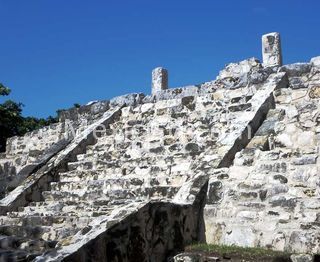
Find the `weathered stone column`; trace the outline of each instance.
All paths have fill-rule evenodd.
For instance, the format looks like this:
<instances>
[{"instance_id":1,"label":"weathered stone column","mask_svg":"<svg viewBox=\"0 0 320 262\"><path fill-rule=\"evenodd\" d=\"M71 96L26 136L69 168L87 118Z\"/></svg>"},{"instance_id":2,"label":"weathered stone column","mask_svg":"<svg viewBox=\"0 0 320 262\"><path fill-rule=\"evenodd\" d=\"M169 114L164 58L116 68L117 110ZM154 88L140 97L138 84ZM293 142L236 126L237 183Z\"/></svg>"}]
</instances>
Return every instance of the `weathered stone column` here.
<instances>
[{"instance_id":1,"label":"weathered stone column","mask_svg":"<svg viewBox=\"0 0 320 262\"><path fill-rule=\"evenodd\" d=\"M168 89L168 71L165 69L161 67L157 67L159 68L155 68L152 72L152 95L153 95L160 92L162 90Z\"/></svg>"},{"instance_id":2,"label":"weathered stone column","mask_svg":"<svg viewBox=\"0 0 320 262\"><path fill-rule=\"evenodd\" d=\"M262 48L263 62L264 66L282 66L282 56L281 45L280 34L276 32L275 33L271 33L263 35L262 38Z\"/></svg>"}]
</instances>

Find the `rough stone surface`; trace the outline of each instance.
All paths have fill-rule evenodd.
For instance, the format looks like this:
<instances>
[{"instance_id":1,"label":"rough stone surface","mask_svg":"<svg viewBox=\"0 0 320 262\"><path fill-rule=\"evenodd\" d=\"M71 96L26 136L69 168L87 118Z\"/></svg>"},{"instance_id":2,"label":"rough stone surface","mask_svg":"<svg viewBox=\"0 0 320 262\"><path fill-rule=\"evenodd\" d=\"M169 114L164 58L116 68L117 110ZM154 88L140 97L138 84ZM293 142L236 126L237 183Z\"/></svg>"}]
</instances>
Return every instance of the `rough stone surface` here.
<instances>
[{"instance_id":1,"label":"rough stone surface","mask_svg":"<svg viewBox=\"0 0 320 262\"><path fill-rule=\"evenodd\" d=\"M270 34L263 35L262 38L262 48L263 62L264 66L281 66L282 64L282 56L281 45L280 34L278 33L268 33Z\"/></svg>"},{"instance_id":2,"label":"rough stone surface","mask_svg":"<svg viewBox=\"0 0 320 262\"><path fill-rule=\"evenodd\" d=\"M58 123L29 133L22 137L12 137L7 140L6 152L0 160L0 197L3 197L17 186L27 177L33 172L47 162L50 158L64 147L71 139L71 134L65 131L66 130L63 123Z\"/></svg>"},{"instance_id":3,"label":"rough stone surface","mask_svg":"<svg viewBox=\"0 0 320 262\"><path fill-rule=\"evenodd\" d=\"M85 105L79 107L75 107L65 110L60 110L58 111L58 115L60 122L63 122L67 120L72 121L84 121L91 122L102 116L104 112L106 112L110 107L110 102L106 100L107 101L93 101Z\"/></svg>"},{"instance_id":4,"label":"rough stone surface","mask_svg":"<svg viewBox=\"0 0 320 262\"><path fill-rule=\"evenodd\" d=\"M248 85L257 84L264 82L273 71L270 69L263 68L259 60L255 58L251 58L237 63L231 63L227 65L225 69L221 70L217 79L217 84L226 88L235 89L248 86Z\"/></svg>"},{"instance_id":5,"label":"rough stone surface","mask_svg":"<svg viewBox=\"0 0 320 262\"><path fill-rule=\"evenodd\" d=\"M157 68L155 68L152 72L152 94L156 94L164 90L168 89L168 72L166 69L159 67Z\"/></svg>"},{"instance_id":6,"label":"rough stone surface","mask_svg":"<svg viewBox=\"0 0 320 262\"><path fill-rule=\"evenodd\" d=\"M308 254L299 254L297 255L293 255L290 257L292 261L293 262L313 262L314 260L313 256Z\"/></svg>"},{"instance_id":7,"label":"rough stone surface","mask_svg":"<svg viewBox=\"0 0 320 262\"><path fill-rule=\"evenodd\" d=\"M319 253L320 247L317 240L319 230L317 222L319 207L316 203L319 198L318 178L319 170L319 137L317 132L319 124L319 100L308 96L308 91L301 91L290 86L292 78L297 77L308 80L303 80L306 86L316 85L319 75L318 69L313 66L310 70L308 65L283 66L280 71L286 72L289 82L289 88L278 89L274 92L275 100L275 109L269 111L268 115L246 148L238 153L234 162L222 177L211 177L209 181L207 203L205 210L206 238L209 243L248 246L260 246L292 252L305 253Z\"/></svg>"},{"instance_id":8,"label":"rough stone surface","mask_svg":"<svg viewBox=\"0 0 320 262\"><path fill-rule=\"evenodd\" d=\"M111 107L115 107L124 105L129 106L135 106L142 103L143 97L144 99L144 94L140 93L136 94L129 94L116 97L110 100L110 105Z\"/></svg>"},{"instance_id":9,"label":"rough stone surface","mask_svg":"<svg viewBox=\"0 0 320 262\"><path fill-rule=\"evenodd\" d=\"M290 77L300 77L306 74L310 73L312 65L310 64L312 63L294 63L296 64L291 64L282 66L279 70L279 72L286 72L289 78Z\"/></svg>"},{"instance_id":10,"label":"rough stone surface","mask_svg":"<svg viewBox=\"0 0 320 262\"><path fill-rule=\"evenodd\" d=\"M200 262L202 261L202 257L201 256L197 254L187 253L181 253L183 254L179 254L175 256L173 261L176 262Z\"/></svg>"},{"instance_id":11,"label":"rough stone surface","mask_svg":"<svg viewBox=\"0 0 320 262\"><path fill-rule=\"evenodd\" d=\"M315 67L320 67L320 56L318 56L313 58L310 60L310 63Z\"/></svg>"}]
</instances>

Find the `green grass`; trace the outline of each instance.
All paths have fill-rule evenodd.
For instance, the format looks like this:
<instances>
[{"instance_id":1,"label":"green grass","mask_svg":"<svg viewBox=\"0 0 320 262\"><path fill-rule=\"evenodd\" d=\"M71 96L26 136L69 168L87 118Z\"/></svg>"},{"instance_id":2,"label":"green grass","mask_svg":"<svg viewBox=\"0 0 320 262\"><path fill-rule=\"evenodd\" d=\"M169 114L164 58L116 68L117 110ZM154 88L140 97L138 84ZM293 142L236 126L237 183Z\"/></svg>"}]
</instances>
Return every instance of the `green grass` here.
<instances>
[{"instance_id":1,"label":"green grass","mask_svg":"<svg viewBox=\"0 0 320 262\"><path fill-rule=\"evenodd\" d=\"M194 244L187 247L186 247L185 251L188 252L197 252L202 253L215 254L223 256L231 256L229 257L235 256L245 258L273 258L277 257L288 258L290 257L290 254L285 252L270 250L271 249L257 248L242 247L234 246L219 245L203 244Z\"/></svg>"}]
</instances>

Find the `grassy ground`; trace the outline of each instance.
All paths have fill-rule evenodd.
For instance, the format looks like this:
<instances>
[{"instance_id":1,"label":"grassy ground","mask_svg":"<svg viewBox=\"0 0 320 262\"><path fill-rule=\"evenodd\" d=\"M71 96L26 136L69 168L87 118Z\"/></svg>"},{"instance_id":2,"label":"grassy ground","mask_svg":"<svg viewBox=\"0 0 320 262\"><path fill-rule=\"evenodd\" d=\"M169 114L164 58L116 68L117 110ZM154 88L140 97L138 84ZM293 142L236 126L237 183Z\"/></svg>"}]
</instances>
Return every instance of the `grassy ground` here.
<instances>
[{"instance_id":1,"label":"grassy ground","mask_svg":"<svg viewBox=\"0 0 320 262\"><path fill-rule=\"evenodd\" d=\"M288 253L260 248L246 248L234 246L215 245L201 244L194 244L186 247L185 251L192 253L198 253L204 256L220 257L220 261L256 261L263 262L261 261L285 262L290 261L290 254Z\"/></svg>"}]
</instances>

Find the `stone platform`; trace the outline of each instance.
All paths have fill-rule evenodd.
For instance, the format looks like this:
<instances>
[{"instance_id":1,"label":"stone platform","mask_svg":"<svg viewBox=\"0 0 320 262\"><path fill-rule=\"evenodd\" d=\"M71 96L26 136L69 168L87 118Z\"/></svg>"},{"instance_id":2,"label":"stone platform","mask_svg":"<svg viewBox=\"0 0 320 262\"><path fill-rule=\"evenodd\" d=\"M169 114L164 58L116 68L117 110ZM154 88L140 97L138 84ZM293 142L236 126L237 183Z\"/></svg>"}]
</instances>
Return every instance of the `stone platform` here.
<instances>
[{"instance_id":1,"label":"stone platform","mask_svg":"<svg viewBox=\"0 0 320 262\"><path fill-rule=\"evenodd\" d=\"M254 58L227 65L215 80L192 86L177 88L168 88L168 71L160 67L153 71L153 85L152 95L132 94L115 98L109 101L93 102L85 106L60 112L59 123L19 137L10 138L7 143L7 152L0 156L1 193L3 197L0 201L0 261L164 261L182 251L187 244L198 242L268 248L303 253L319 253L319 167L320 115L318 89L320 85L320 58L313 58L310 63L300 63L282 66L280 37L277 33L263 38L264 63Z\"/></svg>"}]
</instances>

